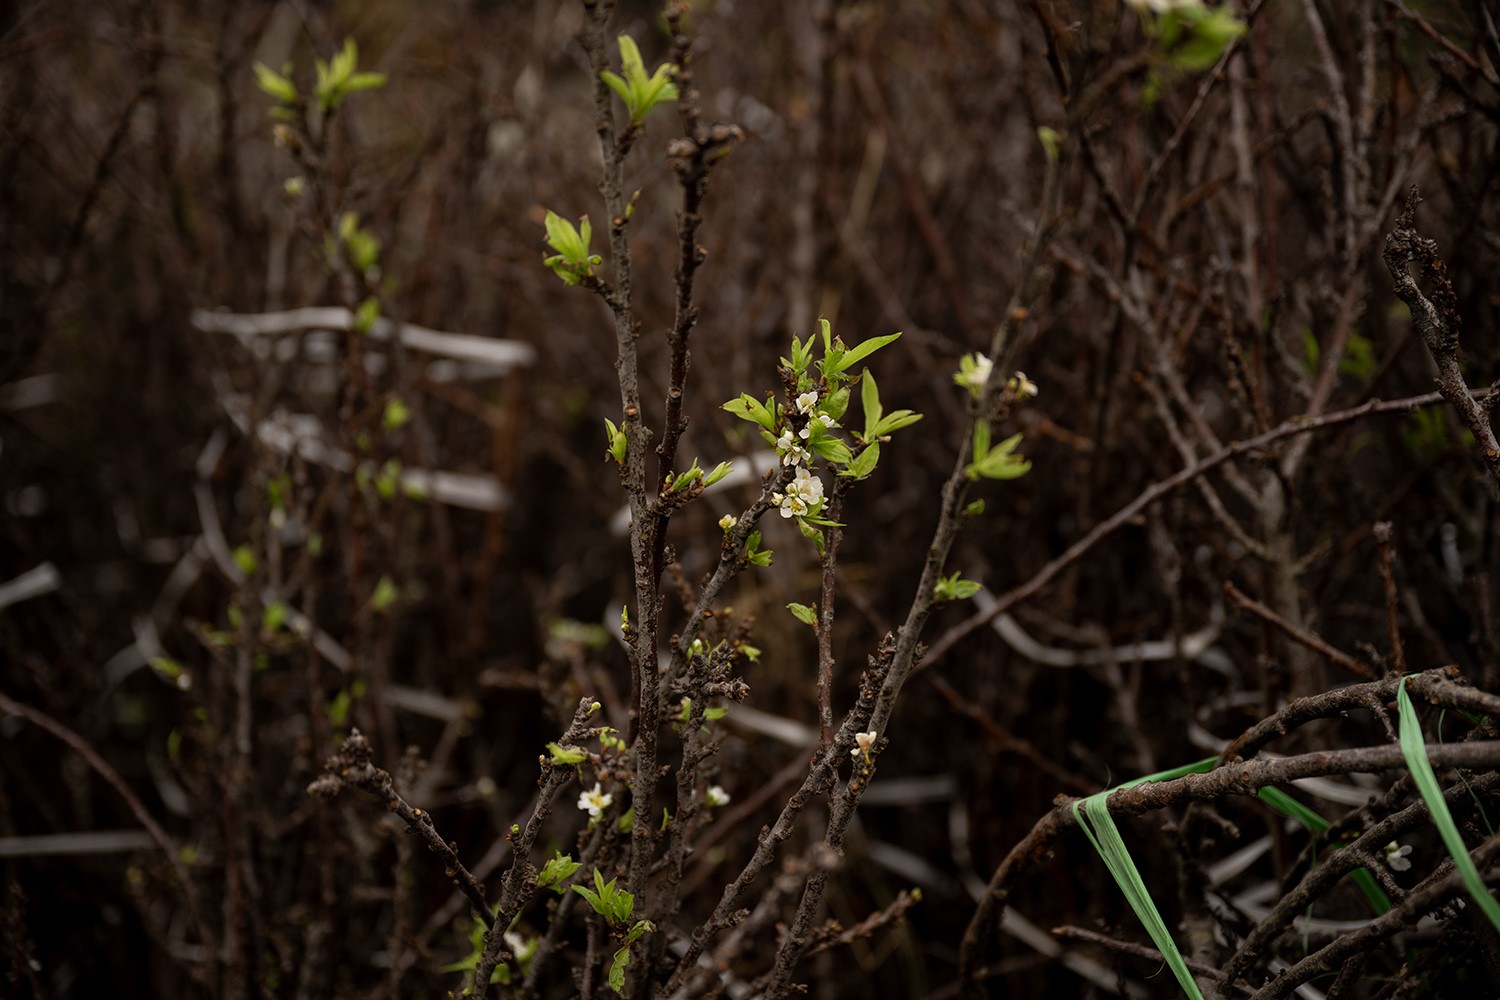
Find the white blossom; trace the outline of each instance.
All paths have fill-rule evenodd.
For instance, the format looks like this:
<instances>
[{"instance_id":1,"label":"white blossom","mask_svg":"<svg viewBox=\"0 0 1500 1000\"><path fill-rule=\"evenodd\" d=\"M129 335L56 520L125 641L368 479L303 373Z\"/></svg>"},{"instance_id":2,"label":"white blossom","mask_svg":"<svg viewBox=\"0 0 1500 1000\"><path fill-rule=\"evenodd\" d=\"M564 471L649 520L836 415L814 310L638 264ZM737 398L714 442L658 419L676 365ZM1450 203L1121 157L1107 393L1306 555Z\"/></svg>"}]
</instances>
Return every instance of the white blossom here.
<instances>
[{"instance_id":1,"label":"white blossom","mask_svg":"<svg viewBox=\"0 0 1500 1000\"><path fill-rule=\"evenodd\" d=\"M1385 862L1394 871L1408 871L1412 866L1411 861L1407 860L1406 856L1412 853L1413 847L1409 844L1401 845L1393 841L1384 846Z\"/></svg>"},{"instance_id":2,"label":"white blossom","mask_svg":"<svg viewBox=\"0 0 1500 1000\"><path fill-rule=\"evenodd\" d=\"M795 479L785 487L785 491L771 494L773 501L779 505L782 518L806 515L823 502L824 496L822 481L802 466L797 466Z\"/></svg>"},{"instance_id":3,"label":"white blossom","mask_svg":"<svg viewBox=\"0 0 1500 1000\"><path fill-rule=\"evenodd\" d=\"M879 735L874 731L856 733L854 737L856 744L851 750L851 756L857 760L862 757L868 761L869 754Z\"/></svg>"},{"instance_id":4,"label":"white blossom","mask_svg":"<svg viewBox=\"0 0 1500 1000\"><path fill-rule=\"evenodd\" d=\"M972 355L973 367L967 374L967 384L971 389L980 390L986 385L993 369L993 364L990 358L983 354L976 353Z\"/></svg>"},{"instance_id":5,"label":"white blossom","mask_svg":"<svg viewBox=\"0 0 1500 1000\"><path fill-rule=\"evenodd\" d=\"M1036 397L1039 393L1039 387L1028 378L1024 372L1017 370L1007 384L1016 398Z\"/></svg>"},{"instance_id":6,"label":"white blossom","mask_svg":"<svg viewBox=\"0 0 1500 1000\"><path fill-rule=\"evenodd\" d=\"M728 532L733 529L738 522L737 516L731 514L726 514L718 520L718 524L724 532Z\"/></svg>"},{"instance_id":7,"label":"white blossom","mask_svg":"<svg viewBox=\"0 0 1500 1000\"><path fill-rule=\"evenodd\" d=\"M811 453L798 440L793 431L789 427L778 439L776 445L777 451L782 457L782 464L796 466L805 465L811 461Z\"/></svg>"},{"instance_id":8,"label":"white blossom","mask_svg":"<svg viewBox=\"0 0 1500 1000\"><path fill-rule=\"evenodd\" d=\"M1201 0L1127 0L1128 4L1139 12L1150 11L1157 14L1162 14L1175 10L1201 6Z\"/></svg>"},{"instance_id":9,"label":"white blossom","mask_svg":"<svg viewBox=\"0 0 1500 1000\"><path fill-rule=\"evenodd\" d=\"M577 805L579 809L588 813L593 818L597 818L612 804L612 795L602 791L600 783L596 782L592 789L583 791L579 797Z\"/></svg>"},{"instance_id":10,"label":"white blossom","mask_svg":"<svg viewBox=\"0 0 1500 1000\"><path fill-rule=\"evenodd\" d=\"M817 391L809 391L798 395L795 401L796 408L799 413L809 415L813 413L818 402L819 397Z\"/></svg>"},{"instance_id":11,"label":"white blossom","mask_svg":"<svg viewBox=\"0 0 1500 1000\"><path fill-rule=\"evenodd\" d=\"M802 429L798 434L803 440L807 440L811 437L813 422L819 422L826 428L836 427L835 420L826 414L815 414Z\"/></svg>"},{"instance_id":12,"label":"white blossom","mask_svg":"<svg viewBox=\"0 0 1500 1000\"><path fill-rule=\"evenodd\" d=\"M518 933L513 931L506 931L502 936L507 949L511 951L516 961L523 964L529 962L534 955L540 943L540 939L534 937L528 940Z\"/></svg>"},{"instance_id":13,"label":"white blossom","mask_svg":"<svg viewBox=\"0 0 1500 1000\"><path fill-rule=\"evenodd\" d=\"M714 785L707 789L705 797L707 805L711 807L721 807L726 805L730 802L731 796L719 785Z\"/></svg>"}]
</instances>

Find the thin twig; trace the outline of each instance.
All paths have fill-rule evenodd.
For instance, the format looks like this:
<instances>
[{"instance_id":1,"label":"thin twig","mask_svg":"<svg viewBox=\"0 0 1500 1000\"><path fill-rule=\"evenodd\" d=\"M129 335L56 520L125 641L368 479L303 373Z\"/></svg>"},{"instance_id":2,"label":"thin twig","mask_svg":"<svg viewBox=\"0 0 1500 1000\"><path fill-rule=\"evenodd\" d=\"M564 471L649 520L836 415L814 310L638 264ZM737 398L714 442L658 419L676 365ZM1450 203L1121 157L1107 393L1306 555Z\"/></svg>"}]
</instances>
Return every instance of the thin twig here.
<instances>
[{"instance_id":1,"label":"thin twig","mask_svg":"<svg viewBox=\"0 0 1500 1000\"><path fill-rule=\"evenodd\" d=\"M206 947L213 942L209 924L204 918L190 874L182 860L178 845L159 824L115 769L82 736L43 712L0 693L0 711L24 719L44 730L68 746L118 794L164 856L177 878L185 902L201 941Z\"/></svg>"},{"instance_id":2,"label":"thin twig","mask_svg":"<svg viewBox=\"0 0 1500 1000\"><path fill-rule=\"evenodd\" d=\"M922 660L919 670L926 670L950 653L957 643L1018 603L1033 596L1106 537L1132 521L1141 511L1188 483L1236 456L1254 453L1281 439L1327 429L1374 415L1411 412L1440 401L1444 397L1438 392L1392 400L1372 400L1355 407L1314 417L1300 416L1289 419L1271 430L1244 441L1236 441L1172 475L1151 485L1114 514L1102 521L1060 555L1045 565L1028 580L1002 595L989 607L952 627L935 641ZM1477 399L1487 396L1494 390L1484 389L1473 393Z\"/></svg>"},{"instance_id":3,"label":"thin twig","mask_svg":"<svg viewBox=\"0 0 1500 1000\"><path fill-rule=\"evenodd\" d=\"M1251 612L1309 649L1322 655L1330 661L1363 678L1371 678L1376 676L1371 668L1333 646L1318 635L1288 620L1270 608L1239 590L1231 581L1225 581L1223 586L1226 594L1238 607Z\"/></svg>"}]
</instances>

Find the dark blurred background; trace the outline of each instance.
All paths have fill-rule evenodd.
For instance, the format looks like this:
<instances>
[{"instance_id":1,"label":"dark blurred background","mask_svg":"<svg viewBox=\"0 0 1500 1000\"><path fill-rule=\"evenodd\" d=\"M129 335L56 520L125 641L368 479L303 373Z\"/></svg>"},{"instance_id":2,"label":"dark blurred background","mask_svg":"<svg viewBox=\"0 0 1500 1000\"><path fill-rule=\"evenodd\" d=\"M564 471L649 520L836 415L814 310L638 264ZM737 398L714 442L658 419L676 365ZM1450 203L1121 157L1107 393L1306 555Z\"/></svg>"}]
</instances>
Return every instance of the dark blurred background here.
<instances>
[{"instance_id":1,"label":"dark blurred background","mask_svg":"<svg viewBox=\"0 0 1500 1000\"><path fill-rule=\"evenodd\" d=\"M0 714L0 927L9 996L435 996L458 986L470 922L437 869L364 797L317 806L303 791L348 725L360 725L393 771L410 744L429 762L407 785L474 869L491 875L535 789L535 757L589 692L622 720L626 659L608 629L630 589L629 550L613 522L624 501L601 431L620 412L608 311L541 267L544 211L602 222L592 96L574 2L16 2L0 12L0 692L58 721L91 747L178 845L202 912L185 909L175 873L99 769L38 725ZM1042 390L1009 424L1035 468L1025 479L978 488L989 508L962 537L948 567L1003 593L1156 481L1198 456L1306 410L1331 350L1326 410L1430 391L1433 371L1378 256L1408 183L1422 186L1418 223L1448 260L1471 383L1487 383L1498 362L1496 45L1480 2L1378 6L1368 38L1341 32L1320 52L1297 5L1266 3L1219 81L1156 60L1138 13L1114 2L698 3L690 14L704 118L738 124L747 135L710 182L684 455L711 464L761 447L719 404L776 387L775 359L824 316L847 341L904 330L872 363L887 407L922 410L845 512L836 709L848 705L877 638L906 614L966 417L957 359L986 349L1014 294L1019 250L1038 222L1047 158L1037 127L1069 133L1059 229L1042 262L1048 275L1010 357ZM1311 436L1287 477L1285 441L1207 480L1217 494L1177 491L1094 549L1006 619L1031 643L980 628L909 686L827 912L850 926L914 885L925 895L904 923L802 967L818 997L946 995L976 890L1053 799L1205 756L1297 686L1286 636L1222 597L1226 580L1379 669L1390 664L1371 525L1392 521L1408 663L1453 664L1493 686L1495 510L1457 420L1434 408L1345 424ZM332 124L324 169L337 202L380 239L382 300L400 321L529 347L530 361L508 368L370 342L365 414L348 412L342 339L319 328L236 337L206 318L345 304L313 217L284 187L298 168L274 143L255 61L306 80L349 36L386 86L351 97ZM694 861L682 927L708 911L785 795L816 715L812 638L782 608L817 596L817 556L785 521L765 525L776 565L737 580L728 603L756 620L751 710L731 717L719 766L736 811ZM640 193L632 239L650 420L660 423L678 191L663 152L679 125L670 108L655 114L625 177ZM993 944L995 996L1084 996L1152 975L1153 964L1015 932ZM1013 902L1039 928L1071 922L1140 934L1090 847L1078 837ZM718 517L754 497L746 485L698 503L675 521L671 540L690 583L717 557ZM655 3L619 2L614 20L655 67L669 47ZM1132 829L1169 904L1174 870L1155 818ZM1331 64L1361 126L1352 146L1338 133ZM1317 2L1326 23L1342 27L1362 3ZM1377 731L1355 719L1327 739L1358 745ZM580 817L560 814L550 847L570 845ZM968 604L939 614L931 639L972 613ZM1270 822L1246 805L1247 837ZM667 622L684 615L668 585Z\"/></svg>"}]
</instances>

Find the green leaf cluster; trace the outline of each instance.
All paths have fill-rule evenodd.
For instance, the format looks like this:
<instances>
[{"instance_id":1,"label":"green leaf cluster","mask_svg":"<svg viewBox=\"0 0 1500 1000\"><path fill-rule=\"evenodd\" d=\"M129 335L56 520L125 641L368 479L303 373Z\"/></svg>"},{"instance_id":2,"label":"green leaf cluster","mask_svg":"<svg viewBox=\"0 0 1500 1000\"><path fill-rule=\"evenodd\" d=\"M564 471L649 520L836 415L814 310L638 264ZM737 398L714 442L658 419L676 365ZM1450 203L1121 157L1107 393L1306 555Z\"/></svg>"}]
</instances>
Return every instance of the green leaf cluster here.
<instances>
[{"instance_id":1,"label":"green leaf cluster","mask_svg":"<svg viewBox=\"0 0 1500 1000\"><path fill-rule=\"evenodd\" d=\"M570 854L566 856L557 850L552 859L546 862L538 875L538 886L545 889L549 888L559 894L565 894L566 888L562 884L580 868L581 864L573 860Z\"/></svg>"},{"instance_id":2,"label":"green leaf cluster","mask_svg":"<svg viewBox=\"0 0 1500 1000\"><path fill-rule=\"evenodd\" d=\"M332 258L337 247L343 247L351 264L362 274L372 277L378 264L381 245L379 239L368 230L360 226L359 216L352 212L346 212L340 217L335 238L330 236L326 245ZM373 299L368 299L361 303L355 317L356 330L366 334L379 316L379 303Z\"/></svg>"},{"instance_id":3,"label":"green leaf cluster","mask_svg":"<svg viewBox=\"0 0 1500 1000\"><path fill-rule=\"evenodd\" d=\"M1021 439L1021 434L1014 435L992 447L990 430L987 422L982 420L976 424L974 433L972 462L966 467L965 474L971 481L981 478L1001 480L1011 480L1025 475L1031 469L1031 462L1014 453Z\"/></svg>"},{"instance_id":4,"label":"green leaf cluster","mask_svg":"<svg viewBox=\"0 0 1500 1000\"><path fill-rule=\"evenodd\" d=\"M756 425L763 440L785 454L785 436L792 432L796 438L794 445L830 463L841 477L863 479L873 473L880 459L880 444L888 441L891 434L922 419L922 414L904 409L886 413L879 397L879 387L869 369L858 375L851 374L853 367L901 337L900 333L874 337L851 347L832 335L831 323L821 319L821 337L792 338L790 356L780 358L781 371L789 392L797 396L814 392L818 398L810 413L800 413L795 406L780 405L770 397L762 401L746 393L724 404L722 409ZM851 434L852 444L838 433L851 403L851 388L857 382L860 386L860 399L864 414L862 429ZM814 514L799 516L799 524L829 525Z\"/></svg>"},{"instance_id":5,"label":"green leaf cluster","mask_svg":"<svg viewBox=\"0 0 1500 1000\"><path fill-rule=\"evenodd\" d=\"M731 471L732 465L727 462L719 462L712 471L705 473L699 464L696 458L689 470L675 477L669 488L669 492L676 492L686 489L695 483L701 481L704 488L711 486L724 478Z\"/></svg>"},{"instance_id":6,"label":"green leaf cluster","mask_svg":"<svg viewBox=\"0 0 1500 1000\"><path fill-rule=\"evenodd\" d=\"M617 463L623 465L625 461L628 448L628 439L623 427L618 427L610 420L606 418L607 454Z\"/></svg>"},{"instance_id":7,"label":"green leaf cluster","mask_svg":"<svg viewBox=\"0 0 1500 1000\"><path fill-rule=\"evenodd\" d=\"M398 430L407 424L410 418L410 411L406 404L398 397L393 397L387 403L383 413L382 422L387 431L393 431Z\"/></svg>"},{"instance_id":8,"label":"green leaf cluster","mask_svg":"<svg viewBox=\"0 0 1500 1000\"><path fill-rule=\"evenodd\" d=\"M377 583L370 600L370 607L377 613L383 613L392 607L400 597L399 590L393 580L387 575L383 575Z\"/></svg>"},{"instance_id":9,"label":"green leaf cluster","mask_svg":"<svg viewBox=\"0 0 1500 1000\"><path fill-rule=\"evenodd\" d=\"M618 885L618 878L612 879L606 883L600 870L596 869L593 875L594 889L579 885L572 886L573 891L582 896L598 914L611 924L622 925L628 922L633 914L634 904L634 895Z\"/></svg>"},{"instance_id":10,"label":"green leaf cluster","mask_svg":"<svg viewBox=\"0 0 1500 1000\"><path fill-rule=\"evenodd\" d=\"M756 423L767 433L774 434L778 419L778 408L774 400L768 399L763 403L747 394L743 394L739 397L724 404L723 409L745 420Z\"/></svg>"},{"instance_id":11,"label":"green leaf cluster","mask_svg":"<svg viewBox=\"0 0 1500 1000\"><path fill-rule=\"evenodd\" d=\"M326 111L333 111L351 93L379 88L386 82L386 74L370 72L357 72L358 53L355 41L347 37L342 50L329 61L315 60L316 78L314 90L314 96Z\"/></svg>"},{"instance_id":12,"label":"green leaf cluster","mask_svg":"<svg viewBox=\"0 0 1500 1000\"><path fill-rule=\"evenodd\" d=\"M569 746L561 745L555 742L548 742L546 745L550 755L549 762L555 766L572 766L585 762L588 757L587 752L581 749Z\"/></svg>"},{"instance_id":13,"label":"green leaf cluster","mask_svg":"<svg viewBox=\"0 0 1500 1000\"><path fill-rule=\"evenodd\" d=\"M937 601L943 602L957 600L963 600L973 597L981 588L981 584L975 581L962 578L961 572L956 572L948 577L940 577L935 587L934 596Z\"/></svg>"},{"instance_id":14,"label":"green leaf cluster","mask_svg":"<svg viewBox=\"0 0 1500 1000\"><path fill-rule=\"evenodd\" d=\"M772 564L773 554L772 550L759 548L763 535L759 530L750 533L746 540L745 555L746 561L751 565L763 567L767 567Z\"/></svg>"},{"instance_id":15,"label":"green leaf cluster","mask_svg":"<svg viewBox=\"0 0 1500 1000\"><path fill-rule=\"evenodd\" d=\"M1160 49L1174 68L1186 72L1199 72L1214 67L1231 42L1246 32L1247 26L1230 5L1211 8L1201 4L1185 4L1168 12L1162 20Z\"/></svg>"},{"instance_id":16,"label":"green leaf cluster","mask_svg":"<svg viewBox=\"0 0 1500 1000\"><path fill-rule=\"evenodd\" d=\"M618 38L623 76L608 70L600 72L601 78L625 103L632 125L639 125L657 105L678 100L679 91L671 76L678 68L673 64L663 63L648 77L637 45L630 36L621 34Z\"/></svg>"},{"instance_id":17,"label":"green leaf cluster","mask_svg":"<svg viewBox=\"0 0 1500 1000\"><path fill-rule=\"evenodd\" d=\"M283 105L292 105L297 102L299 95L296 87L290 78L292 71L292 63L285 63L280 73L257 61L254 66L258 88Z\"/></svg>"},{"instance_id":18,"label":"green leaf cluster","mask_svg":"<svg viewBox=\"0 0 1500 1000\"><path fill-rule=\"evenodd\" d=\"M602 256L590 253L592 228L587 215L582 217L578 226L549 210L545 217L546 242L558 253L544 257L543 264L549 268L567 285L579 285L585 278L592 277L594 267L602 263Z\"/></svg>"}]
</instances>

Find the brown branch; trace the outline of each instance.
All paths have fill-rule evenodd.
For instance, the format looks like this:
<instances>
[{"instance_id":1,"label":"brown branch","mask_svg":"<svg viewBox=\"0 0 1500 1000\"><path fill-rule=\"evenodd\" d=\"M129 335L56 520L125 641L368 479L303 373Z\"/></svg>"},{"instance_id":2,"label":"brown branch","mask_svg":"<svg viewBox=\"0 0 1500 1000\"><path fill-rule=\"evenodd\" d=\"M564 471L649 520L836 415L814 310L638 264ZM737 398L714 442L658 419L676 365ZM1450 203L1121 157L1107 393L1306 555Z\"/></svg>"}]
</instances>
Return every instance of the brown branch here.
<instances>
[{"instance_id":1,"label":"brown branch","mask_svg":"<svg viewBox=\"0 0 1500 1000\"><path fill-rule=\"evenodd\" d=\"M824 543L822 555L822 581L817 625L818 667L817 680L820 748L825 748L831 743L833 735L832 692L834 661L832 642L836 588L837 551L843 536L842 528L836 526L824 528ZM832 522L839 522L842 512L844 499L852 485L853 479L837 478L822 517Z\"/></svg>"},{"instance_id":2,"label":"brown branch","mask_svg":"<svg viewBox=\"0 0 1500 1000\"><path fill-rule=\"evenodd\" d=\"M1278 759L1264 759L1225 764L1207 773L1119 789L1107 796L1106 807L1115 817L1134 816L1191 801L1209 801L1231 795L1253 795L1261 788L1311 777L1402 769L1406 766L1400 746L1387 745L1313 753ZM1017 880L1047 857L1055 841L1075 824L1072 806L1077 799L1059 796L1055 805L1009 853L997 868L964 935L960 955L960 981L972 989L981 959L980 948L994 935L1000 917ZM1482 741L1473 743L1427 746L1427 753L1434 766L1493 768L1500 764L1500 741Z\"/></svg>"},{"instance_id":3,"label":"brown branch","mask_svg":"<svg viewBox=\"0 0 1500 1000\"><path fill-rule=\"evenodd\" d=\"M204 918L190 874L182 860L179 847L170 835L161 827L117 771L82 736L43 712L0 693L0 711L23 719L44 730L68 746L118 794L166 859L178 880L183 897L202 943L209 947L213 941L209 925Z\"/></svg>"},{"instance_id":4,"label":"brown branch","mask_svg":"<svg viewBox=\"0 0 1500 1000\"><path fill-rule=\"evenodd\" d=\"M1223 972L1230 982L1238 980L1258 957L1319 898L1333 888L1345 875L1362 867L1374 873L1383 869L1383 848L1398 838L1431 822L1431 816L1425 802L1419 800L1367 828L1352 843L1317 860L1306 876L1294 889L1283 894L1270 911L1248 934ZM1500 783L1500 775L1492 773L1468 783L1457 783L1442 794L1451 809L1462 808L1464 804L1474 802L1479 794L1492 792ZM1404 894L1391 893L1397 900L1404 898Z\"/></svg>"},{"instance_id":5,"label":"brown branch","mask_svg":"<svg viewBox=\"0 0 1500 1000\"><path fill-rule=\"evenodd\" d=\"M1500 444L1491 425L1488 409L1477 402L1476 395L1468 389L1458 359L1461 320L1457 310L1457 301L1444 262L1438 255L1435 241L1422 238L1415 228L1414 211L1421 199L1413 185L1395 228L1387 236L1383 258L1395 282L1394 292L1409 308L1413 321L1438 368L1440 393L1454 408L1473 435L1489 474L1486 484L1492 498L1500 499ZM1408 270L1408 264L1415 262L1431 291L1431 299L1422 292Z\"/></svg>"},{"instance_id":6,"label":"brown branch","mask_svg":"<svg viewBox=\"0 0 1500 1000\"><path fill-rule=\"evenodd\" d=\"M1228 744L1220 755L1220 762L1229 762L1253 756L1268 744L1307 723L1319 719L1334 718L1349 710L1387 703L1395 699L1402 678L1393 675L1374 682L1352 685L1291 702L1275 714L1257 723ZM1500 716L1500 696L1457 683L1457 668L1446 667L1411 675L1407 679L1408 691L1432 704L1484 714Z\"/></svg>"},{"instance_id":7,"label":"brown branch","mask_svg":"<svg viewBox=\"0 0 1500 1000\"><path fill-rule=\"evenodd\" d=\"M1406 673L1405 655L1399 627L1398 608L1398 593L1393 573L1392 532L1392 523L1382 521L1374 525L1373 532L1378 544L1381 575L1383 583L1386 614L1387 634L1392 653L1394 670L1398 673Z\"/></svg>"},{"instance_id":8,"label":"brown branch","mask_svg":"<svg viewBox=\"0 0 1500 1000\"><path fill-rule=\"evenodd\" d=\"M1332 662L1363 678L1372 678L1375 672L1368 666L1333 646L1316 634L1305 629L1290 621L1270 608L1241 591L1231 581L1224 581L1223 588L1226 595L1240 608L1251 612L1307 648L1322 655Z\"/></svg>"},{"instance_id":9,"label":"brown branch","mask_svg":"<svg viewBox=\"0 0 1500 1000\"><path fill-rule=\"evenodd\" d=\"M1330 428L1374 415L1411 412L1439 401L1443 398L1440 392L1392 400L1372 400L1355 407L1314 417L1302 416L1291 418L1269 431L1243 441L1236 441L1172 475L1151 485L1114 514L1102 521L1060 555L1045 565L1028 580L1000 596L992 606L973 615L952 627L935 641L924 657L918 670L926 670L946 656L958 642L1019 603L1033 596L1105 538L1132 521L1143 510L1188 483L1235 457L1256 452L1279 440ZM1493 390L1485 389L1474 393L1476 398L1488 396Z\"/></svg>"},{"instance_id":10,"label":"brown branch","mask_svg":"<svg viewBox=\"0 0 1500 1000\"><path fill-rule=\"evenodd\" d=\"M1063 925L1052 929L1053 935L1061 939L1087 942L1119 953L1142 958L1154 962L1165 963L1166 959L1156 948L1116 938L1094 931L1071 925ZM1215 967L1183 957L1186 966L1195 973L1217 982L1223 982L1223 972Z\"/></svg>"},{"instance_id":11,"label":"brown branch","mask_svg":"<svg viewBox=\"0 0 1500 1000\"><path fill-rule=\"evenodd\" d=\"M899 920L923 898L920 890L901 890L890 904L851 927L843 928L834 922L816 932L813 943L808 946L806 953L808 957L839 946L846 945L870 936L882 928Z\"/></svg>"},{"instance_id":12,"label":"brown branch","mask_svg":"<svg viewBox=\"0 0 1500 1000\"><path fill-rule=\"evenodd\" d=\"M444 840L438 833L428 812L407 802L395 789L391 774L373 764L373 749L358 728L352 729L339 751L327 760L323 774L308 786L308 793L319 799L332 800L346 786L364 791L384 801L388 810L398 816L429 850L443 861L446 873L469 901L478 917L489 926L492 916L483 888L458 857L456 846Z\"/></svg>"},{"instance_id":13,"label":"brown branch","mask_svg":"<svg viewBox=\"0 0 1500 1000\"><path fill-rule=\"evenodd\" d=\"M1400 931L1450 900L1462 896L1466 891L1462 875L1450 867L1447 877L1428 883L1359 931L1339 936L1326 946L1281 973L1252 996L1249 1000L1280 1000L1292 994L1298 986L1318 976L1334 971L1345 961ZM1475 864L1482 872L1500 858L1500 835L1486 841L1471 853ZM1500 872L1491 872L1489 879L1500 877Z\"/></svg>"}]
</instances>

